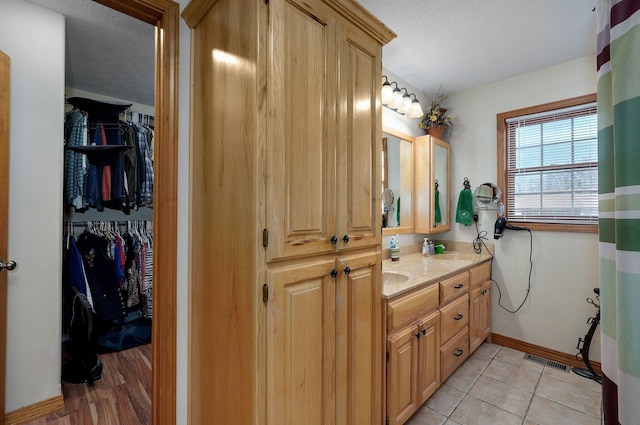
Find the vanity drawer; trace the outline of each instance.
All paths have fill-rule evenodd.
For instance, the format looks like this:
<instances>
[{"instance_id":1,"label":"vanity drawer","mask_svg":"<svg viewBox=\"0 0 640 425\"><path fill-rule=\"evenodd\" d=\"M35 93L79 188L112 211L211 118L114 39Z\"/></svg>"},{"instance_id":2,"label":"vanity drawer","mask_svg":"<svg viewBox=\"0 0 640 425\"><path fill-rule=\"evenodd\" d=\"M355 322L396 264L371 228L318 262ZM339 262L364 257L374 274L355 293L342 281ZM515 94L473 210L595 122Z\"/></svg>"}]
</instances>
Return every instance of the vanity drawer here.
<instances>
[{"instance_id":1,"label":"vanity drawer","mask_svg":"<svg viewBox=\"0 0 640 425\"><path fill-rule=\"evenodd\" d=\"M444 342L448 340L466 326L469 322L469 295L465 294L464 296L456 300L445 306L440 308L441 341Z\"/></svg>"},{"instance_id":2,"label":"vanity drawer","mask_svg":"<svg viewBox=\"0 0 640 425\"><path fill-rule=\"evenodd\" d=\"M470 285L473 286L480 284L486 281L490 280L491 272L491 261L488 261L478 266L473 268L469 271L470 277Z\"/></svg>"},{"instance_id":3,"label":"vanity drawer","mask_svg":"<svg viewBox=\"0 0 640 425\"><path fill-rule=\"evenodd\" d=\"M448 342L442 346L440 350L441 362L441 382L444 382L449 375L469 356L469 336L468 327L465 327Z\"/></svg>"},{"instance_id":4,"label":"vanity drawer","mask_svg":"<svg viewBox=\"0 0 640 425\"><path fill-rule=\"evenodd\" d=\"M436 283L407 295L399 299L388 302L387 315L387 328L390 334L392 330L420 317L432 310L434 310L438 307L439 291L439 287Z\"/></svg>"},{"instance_id":5,"label":"vanity drawer","mask_svg":"<svg viewBox=\"0 0 640 425\"><path fill-rule=\"evenodd\" d=\"M440 282L440 305L444 305L449 301L465 293L468 293L469 287L469 273L465 271L465 272L459 274L448 279L444 280Z\"/></svg>"}]
</instances>

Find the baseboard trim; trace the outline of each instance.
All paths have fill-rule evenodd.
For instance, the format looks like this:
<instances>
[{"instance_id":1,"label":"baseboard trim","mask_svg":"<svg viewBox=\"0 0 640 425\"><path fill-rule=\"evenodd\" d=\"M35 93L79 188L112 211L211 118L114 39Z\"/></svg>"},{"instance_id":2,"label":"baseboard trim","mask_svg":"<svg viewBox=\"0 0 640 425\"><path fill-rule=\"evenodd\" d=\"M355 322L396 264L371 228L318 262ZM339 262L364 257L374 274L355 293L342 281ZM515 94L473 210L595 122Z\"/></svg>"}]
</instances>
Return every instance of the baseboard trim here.
<instances>
[{"instance_id":1,"label":"baseboard trim","mask_svg":"<svg viewBox=\"0 0 640 425\"><path fill-rule=\"evenodd\" d=\"M50 414L54 413L64 408L64 399L63 394L55 397L9 412L5 414L5 425L20 425Z\"/></svg>"},{"instance_id":2,"label":"baseboard trim","mask_svg":"<svg viewBox=\"0 0 640 425\"><path fill-rule=\"evenodd\" d=\"M586 368L584 362L571 355L522 341L494 333L491 337L491 342L500 345L528 353L571 366ZM592 366L597 373L602 374L601 365L599 362L590 361Z\"/></svg>"}]
</instances>

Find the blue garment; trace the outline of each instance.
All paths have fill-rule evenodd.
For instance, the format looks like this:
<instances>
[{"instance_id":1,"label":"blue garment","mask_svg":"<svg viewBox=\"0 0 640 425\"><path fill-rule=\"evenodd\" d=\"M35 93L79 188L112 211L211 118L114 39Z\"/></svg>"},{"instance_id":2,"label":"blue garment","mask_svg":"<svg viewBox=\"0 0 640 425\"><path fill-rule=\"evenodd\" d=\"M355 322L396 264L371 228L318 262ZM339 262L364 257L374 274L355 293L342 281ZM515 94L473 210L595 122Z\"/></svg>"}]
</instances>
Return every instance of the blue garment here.
<instances>
[{"instance_id":1,"label":"blue garment","mask_svg":"<svg viewBox=\"0 0 640 425\"><path fill-rule=\"evenodd\" d=\"M133 123L134 129L136 133L137 166L138 188L137 205L151 205L153 201L153 185L154 181L153 172L153 165L151 147L151 134L150 130L139 124Z\"/></svg>"},{"instance_id":2,"label":"blue garment","mask_svg":"<svg viewBox=\"0 0 640 425\"><path fill-rule=\"evenodd\" d=\"M103 210L102 197L102 166L97 166L89 163L86 186L86 200L88 205L99 210ZM102 138L98 127L95 128L92 140L92 145L102 145Z\"/></svg>"},{"instance_id":3,"label":"blue garment","mask_svg":"<svg viewBox=\"0 0 640 425\"><path fill-rule=\"evenodd\" d=\"M86 208L86 202L84 198L86 169L85 165L86 161L81 153L76 152L70 149L65 149L64 158L65 163L64 184L64 200L66 205L72 205L77 209L82 209ZM82 146L86 143L87 119L86 114L74 109L66 114L65 119L65 141L67 147L74 146Z\"/></svg>"},{"instance_id":4,"label":"blue garment","mask_svg":"<svg viewBox=\"0 0 640 425\"><path fill-rule=\"evenodd\" d=\"M82 257L78 249L74 238L70 235L69 240L69 246L66 259L67 262L66 269L67 284L71 287L76 287L80 293L86 296L87 295L86 280Z\"/></svg>"}]
</instances>

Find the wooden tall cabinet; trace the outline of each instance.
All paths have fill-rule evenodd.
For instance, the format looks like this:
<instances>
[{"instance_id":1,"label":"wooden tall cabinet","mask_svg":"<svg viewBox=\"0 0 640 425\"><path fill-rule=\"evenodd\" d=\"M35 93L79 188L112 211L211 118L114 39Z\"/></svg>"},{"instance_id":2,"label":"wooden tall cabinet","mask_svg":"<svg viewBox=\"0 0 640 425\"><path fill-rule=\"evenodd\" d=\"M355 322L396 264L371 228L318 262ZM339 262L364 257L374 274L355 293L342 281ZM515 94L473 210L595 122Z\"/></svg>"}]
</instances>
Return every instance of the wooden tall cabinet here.
<instances>
[{"instance_id":1,"label":"wooden tall cabinet","mask_svg":"<svg viewBox=\"0 0 640 425\"><path fill-rule=\"evenodd\" d=\"M357 3L349 0L192 0L182 15L192 30L192 78L191 227L189 424L322 425L382 424L383 354L381 280L380 154L381 126L381 46L396 36Z\"/></svg>"}]
</instances>

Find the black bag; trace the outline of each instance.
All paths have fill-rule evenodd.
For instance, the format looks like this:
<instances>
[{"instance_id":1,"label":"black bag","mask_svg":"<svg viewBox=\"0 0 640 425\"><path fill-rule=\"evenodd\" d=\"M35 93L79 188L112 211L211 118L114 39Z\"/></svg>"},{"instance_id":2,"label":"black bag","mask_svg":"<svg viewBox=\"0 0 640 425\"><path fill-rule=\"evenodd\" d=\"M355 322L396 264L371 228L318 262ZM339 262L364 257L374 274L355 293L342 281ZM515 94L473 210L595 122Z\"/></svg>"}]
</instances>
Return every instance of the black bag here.
<instances>
[{"instance_id":1,"label":"black bag","mask_svg":"<svg viewBox=\"0 0 640 425\"><path fill-rule=\"evenodd\" d=\"M103 366L98 357L96 338L94 332L94 326L95 314L85 295L79 292L76 287L72 287L73 294L72 311L72 316L69 331L69 350L70 360L62 366L62 380L69 383L81 383L86 382L91 383L101 378Z\"/></svg>"}]
</instances>

